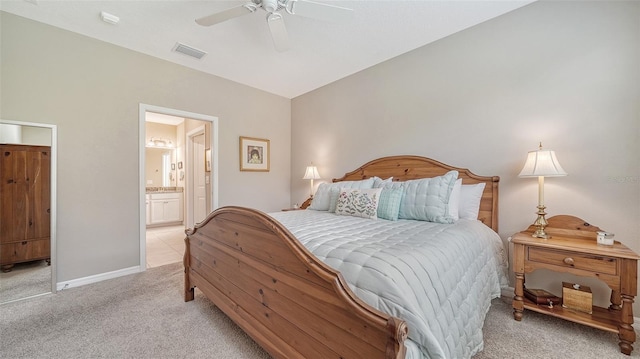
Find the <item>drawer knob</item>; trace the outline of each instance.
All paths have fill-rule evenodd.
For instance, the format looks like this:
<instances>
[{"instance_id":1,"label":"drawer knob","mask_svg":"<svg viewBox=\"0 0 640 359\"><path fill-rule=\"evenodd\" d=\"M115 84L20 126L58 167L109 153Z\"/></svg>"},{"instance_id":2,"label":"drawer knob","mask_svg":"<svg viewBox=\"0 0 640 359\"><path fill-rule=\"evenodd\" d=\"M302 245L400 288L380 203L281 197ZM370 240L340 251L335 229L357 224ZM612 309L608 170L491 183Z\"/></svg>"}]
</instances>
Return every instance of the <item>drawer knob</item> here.
<instances>
[{"instance_id":1,"label":"drawer knob","mask_svg":"<svg viewBox=\"0 0 640 359\"><path fill-rule=\"evenodd\" d=\"M568 265L573 265L574 263L574 259L570 257L565 257L567 258L564 258L563 262Z\"/></svg>"}]
</instances>

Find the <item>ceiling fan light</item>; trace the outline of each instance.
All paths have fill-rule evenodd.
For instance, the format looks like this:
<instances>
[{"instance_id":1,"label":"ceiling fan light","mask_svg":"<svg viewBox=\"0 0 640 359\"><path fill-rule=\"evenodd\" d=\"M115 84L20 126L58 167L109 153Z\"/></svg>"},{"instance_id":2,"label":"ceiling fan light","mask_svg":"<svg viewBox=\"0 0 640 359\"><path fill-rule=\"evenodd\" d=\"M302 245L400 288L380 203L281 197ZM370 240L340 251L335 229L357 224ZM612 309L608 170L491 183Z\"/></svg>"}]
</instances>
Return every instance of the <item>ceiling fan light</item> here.
<instances>
[{"instance_id":1,"label":"ceiling fan light","mask_svg":"<svg viewBox=\"0 0 640 359\"><path fill-rule=\"evenodd\" d=\"M278 10L278 1L276 0L262 0L262 6L264 10L270 13L272 13Z\"/></svg>"}]
</instances>

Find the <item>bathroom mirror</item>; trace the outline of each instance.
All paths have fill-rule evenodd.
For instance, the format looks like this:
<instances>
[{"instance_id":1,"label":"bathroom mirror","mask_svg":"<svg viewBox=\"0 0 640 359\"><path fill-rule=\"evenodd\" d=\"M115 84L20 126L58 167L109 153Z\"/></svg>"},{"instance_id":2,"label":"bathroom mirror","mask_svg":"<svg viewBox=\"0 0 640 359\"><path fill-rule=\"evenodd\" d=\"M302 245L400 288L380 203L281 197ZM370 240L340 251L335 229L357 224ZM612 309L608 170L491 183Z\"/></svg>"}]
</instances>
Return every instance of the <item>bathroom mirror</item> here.
<instances>
[{"instance_id":1,"label":"bathroom mirror","mask_svg":"<svg viewBox=\"0 0 640 359\"><path fill-rule=\"evenodd\" d=\"M145 172L146 176L146 187L175 187L177 182L176 179L176 158L175 149L151 147L146 147L146 168Z\"/></svg>"}]
</instances>

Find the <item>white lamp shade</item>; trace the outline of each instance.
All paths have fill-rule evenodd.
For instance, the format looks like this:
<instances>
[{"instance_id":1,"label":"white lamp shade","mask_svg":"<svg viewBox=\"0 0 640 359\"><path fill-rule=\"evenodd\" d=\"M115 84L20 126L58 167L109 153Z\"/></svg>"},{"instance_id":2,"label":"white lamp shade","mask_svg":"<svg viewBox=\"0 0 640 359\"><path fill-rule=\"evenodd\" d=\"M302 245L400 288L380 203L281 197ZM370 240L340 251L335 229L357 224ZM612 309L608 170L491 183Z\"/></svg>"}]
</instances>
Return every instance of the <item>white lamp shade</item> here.
<instances>
[{"instance_id":1,"label":"white lamp shade","mask_svg":"<svg viewBox=\"0 0 640 359\"><path fill-rule=\"evenodd\" d=\"M522 170L519 175L519 177L537 177L541 176L546 177L555 177L566 176L567 174L561 166L558 161L554 151L550 150L541 150L531 151L528 154L526 162Z\"/></svg>"},{"instance_id":2,"label":"white lamp shade","mask_svg":"<svg viewBox=\"0 0 640 359\"><path fill-rule=\"evenodd\" d=\"M321 178L319 174L316 166L307 166L306 169L303 179L311 180L315 179L319 179Z\"/></svg>"}]
</instances>

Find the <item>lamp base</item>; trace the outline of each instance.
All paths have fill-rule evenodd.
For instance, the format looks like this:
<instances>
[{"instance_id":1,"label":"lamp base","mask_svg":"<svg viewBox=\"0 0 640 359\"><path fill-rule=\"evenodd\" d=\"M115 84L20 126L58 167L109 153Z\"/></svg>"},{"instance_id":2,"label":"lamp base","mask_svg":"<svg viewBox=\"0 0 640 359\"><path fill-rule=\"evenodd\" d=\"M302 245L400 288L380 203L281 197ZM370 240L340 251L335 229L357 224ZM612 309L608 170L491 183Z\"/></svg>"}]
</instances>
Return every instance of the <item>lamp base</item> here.
<instances>
[{"instance_id":1,"label":"lamp base","mask_svg":"<svg viewBox=\"0 0 640 359\"><path fill-rule=\"evenodd\" d=\"M536 231L532 235L532 237L541 238L546 239L551 238L544 230L548 223L545 217L546 213L545 210L546 206L542 205L537 206L538 210L537 214L538 216L533 224L536 228Z\"/></svg>"}]
</instances>

